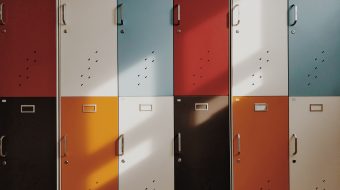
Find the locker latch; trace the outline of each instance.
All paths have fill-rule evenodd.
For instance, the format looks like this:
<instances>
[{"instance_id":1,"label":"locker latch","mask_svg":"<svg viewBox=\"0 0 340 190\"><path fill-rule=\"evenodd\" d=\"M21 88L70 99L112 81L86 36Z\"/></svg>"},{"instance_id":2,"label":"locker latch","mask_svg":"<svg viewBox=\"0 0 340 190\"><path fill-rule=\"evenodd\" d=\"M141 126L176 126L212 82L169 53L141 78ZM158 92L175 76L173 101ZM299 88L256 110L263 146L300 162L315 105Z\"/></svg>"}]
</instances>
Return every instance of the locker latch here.
<instances>
[{"instance_id":1,"label":"locker latch","mask_svg":"<svg viewBox=\"0 0 340 190\"><path fill-rule=\"evenodd\" d=\"M21 105L21 113L35 113L35 105Z\"/></svg>"},{"instance_id":2,"label":"locker latch","mask_svg":"<svg viewBox=\"0 0 340 190\"><path fill-rule=\"evenodd\" d=\"M82 112L85 113L93 113L97 112L97 108L96 104L83 104L82 108Z\"/></svg>"},{"instance_id":3,"label":"locker latch","mask_svg":"<svg viewBox=\"0 0 340 190\"><path fill-rule=\"evenodd\" d=\"M268 105L265 103L255 103L254 107L254 111L257 112L267 112L268 110Z\"/></svg>"}]
</instances>

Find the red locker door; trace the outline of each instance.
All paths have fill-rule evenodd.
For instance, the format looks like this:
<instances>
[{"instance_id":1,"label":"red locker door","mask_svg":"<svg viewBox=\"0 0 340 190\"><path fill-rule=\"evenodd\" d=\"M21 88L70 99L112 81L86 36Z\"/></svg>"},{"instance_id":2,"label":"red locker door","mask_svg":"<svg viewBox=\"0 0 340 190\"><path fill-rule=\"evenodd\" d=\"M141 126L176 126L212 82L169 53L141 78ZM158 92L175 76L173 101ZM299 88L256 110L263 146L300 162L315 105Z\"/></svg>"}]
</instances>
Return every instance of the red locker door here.
<instances>
[{"instance_id":1,"label":"red locker door","mask_svg":"<svg viewBox=\"0 0 340 190\"><path fill-rule=\"evenodd\" d=\"M0 0L0 96L13 97L52 96L56 96L56 6L56 0Z\"/></svg>"},{"instance_id":2,"label":"red locker door","mask_svg":"<svg viewBox=\"0 0 340 190\"><path fill-rule=\"evenodd\" d=\"M233 160L234 190L250 190L254 189L263 190L289 190L289 172L288 149L288 97L233 97L233 141L234 147Z\"/></svg>"},{"instance_id":3,"label":"red locker door","mask_svg":"<svg viewBox=\"0 0 340 190\"><path fill-rule=\"evenodd\" d=\"M228 15L228 0L213 0L209 1L203 0L174 0L174 65L175 95L221 95L228 96L228 91L229 77L228 73L229 61L229 38Z\"/></svg>"}]
</instances>

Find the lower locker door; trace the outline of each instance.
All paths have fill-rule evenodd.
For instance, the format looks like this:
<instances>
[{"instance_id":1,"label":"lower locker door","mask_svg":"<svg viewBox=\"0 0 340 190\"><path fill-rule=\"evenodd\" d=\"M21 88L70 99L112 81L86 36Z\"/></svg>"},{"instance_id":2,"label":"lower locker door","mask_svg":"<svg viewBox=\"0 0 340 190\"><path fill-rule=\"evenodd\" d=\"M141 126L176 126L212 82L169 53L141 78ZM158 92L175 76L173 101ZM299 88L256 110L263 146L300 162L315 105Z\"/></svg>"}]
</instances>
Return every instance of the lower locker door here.
<instances>
[{"instance_id":1,"label":"lower locker door","mask_svg":"<svg viewBox=\"0 0 340 190\"><path fill-rule=\"evenodd\" d=\"M119 100L119 131L120 135L119 144L120 149L119 152L119 190L173 190L174 186L173 131L173 97L121 97Z\"/></svg>"},{"instance_id":2,"label":"lower locker door","mask_svg":"<svg viewBox=\"0 0 340 190\"><path fill-rule=\"evenodd\" d=\"M340 97L291 97L289 101L290 105L290 190L335 190L340 188L340 102Z\"/></svg>"},{"instance_id":3,"label":"lower locker door","mask_svg":"<svg viewBox=\"0 0 340 190\"><path fill-rule=\"evenodd\" d=\"M205 97L175 97L175 165L175 190L228 190L230 185L230 163L229 159L230 155L229 146L229 125L228 100L228 96L209 96Z\"/></svg>"},{"instance_id":4,"label":"lower locker door","mask_svg":"<svg viewBox=\"0 0 340 190\"><path fill-rule=\"evenodd\" d=\"M253 189L266 190L289 190L288 141L288 97L233 97L233 151L233 156L234 190L249 190Z\"/></svg>"},{"instance_id":5,"label":"lower locker door","mask_svg":"<svg viewBox=\"0 0 340 190\"><path fill-rule=\"evenodd\" d=\"M4 155L0 158L1 162L0 167L0 183L1 189L8 190L56 190L57 180L56 133L56 98L2 98L1 106L2 120L0 128L2 140L2 151Z\"/></svg>"},{"instance_id":6,"label":"lower locker door","mask_svg":"<svg viewBox=\"0 0 340 190\"><path fill-rule=\"evenodd\" d=\"M61 137L60 141L61 153L61 188L64 190L118 190L118 158L115 151L115 144L118 137L118 97L63 97L61 100Z\"/></svg>"}]
</instances>

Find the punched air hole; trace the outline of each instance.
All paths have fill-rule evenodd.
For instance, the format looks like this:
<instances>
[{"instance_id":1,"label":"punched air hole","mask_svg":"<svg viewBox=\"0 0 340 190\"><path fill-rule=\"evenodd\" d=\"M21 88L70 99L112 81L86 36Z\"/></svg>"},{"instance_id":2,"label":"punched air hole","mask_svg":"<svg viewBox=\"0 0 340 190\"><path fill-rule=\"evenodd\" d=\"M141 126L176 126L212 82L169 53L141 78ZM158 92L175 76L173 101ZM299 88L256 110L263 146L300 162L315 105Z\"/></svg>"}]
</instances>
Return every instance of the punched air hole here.
<instances>
[{"instance_id":1,"label":"punched air hole","mask_svg":"<svg viewBox=\"0 0 340 190\"><path fill-rule=\"evenodd\" d=\"M271 60L266 60L268 62Z\"/></svg>"},{"instance_id":2,"label":"punched air hole","mask_svg":"<svg viewBox=\"0 0 340 190\"><path fill-rule=\"evenodd\" d=\"M291 161L294 163L296 163L296 160Z\"/></svg>"},{"instance_id":3,"label":"punched air hole","mask_svg":"<svg viewBox=\"0 0 340 190\"><path fill-rule=\"evenodd\" d=\"M92 60L90 59L92 58L88 58L88 61Z\"/></svg>"},{"instance_id":4,"label":"punched air hole","mask_svg":"<svg viewBox=\"0 0 340 190\"><path fill-rule=\"evenodd\" d=\"M17 85L20 87L23 85L20 83Z\"/></svg>"},{"instance_id":5,"label":"punched air hole","mask_svg":"<svg viewBox=\"0 0 340 190\"><path fill-rule=\"evenodd\" d=\"M306 76L310 77L312 75L309 74Z\"/></svg>"},{"instance_id":6,"label":"punched air hole","mask_svg":"<svg viewBox=\"0 0 340 190\"><path fill-rule=\"evenodd\" d=\"M98 60L94 61L96 62L100 61Z\"/></svg>"},{"instance_id":7,"label":"punched air hole","mask_svg":"<svg viewBox=\"0 0 340 190\"><path fill-rule=\"evenodd\" d=\"M84 84L81 84L82 87Z\"/></svg>"},{"instance_id":8,"label":"punched air hole","mask_svg":"<svg viewBox=\"0 0 340 190\"><path fill-rule=\"evenodd\" d=\"M26 67L26 70L29 70L29 67Z\"/></svg>"},{"instance_id":9,"label":"punched air hole","mask_svg":"<svg viewBox=\"0 0 340 190\"><path fill-rule=\"evenodd\" d=\"M29 58L26 58L27 63L29 60Z\"/></svg>"},{"instance_id":10,"label":"punched air hole","mask_svg":"<svg viewBox=\"0 0 340 190\"><path fill-rule=\"evenodd\" d=\"M309 86L312 84L310 83L306 84Z\"/></svg>"},{"instance_id":11,"label":"punched air hole","mask_svg":"<svg viewBox=\"0 0 340 190\"><path fill-rule=\"evenodd\" d=\"M262 69L262 67L259 67L259 69Z\"/></svg>"},{"instance_id":12,"label":"punched air hole","mask_svg":"<svg viewBox=\"0 0 340 190\"><path fill-rule=\"evenodd\" d=\"M324 58L322 61L323 62L325 62Z\"/></svg>"},{"instance_id":13,"label":"punched air hole","mask_svg":"<svg viewBox=\"0 0 340 190\"><path fill-rule=\"evenodd\" d=\"M88 67L88 70L92 69L90 68L92 67Z\"/></svg>"},{"instance_id":14,"label":"punched air hole","mask_svg":"<svg viewBox=\"0 0 340 190\"><path fill-rule=\"evenodd\" d=\"M267 54L268 53L271 51L267 50Z\"/></svg>"},{"instance_id":15,"label":"punched air hole","mask_svg":"<svg viewBox=\"0 0 340 190\"><path fill-rule=\"evenodd\" d=\"M38 61L35 59L32 61L35 63Z\"/></svg>"},{"instance_id":16,"label":"punched air hole","mask_svg":"<svg viewBox=\"0 0 340 190\"><path fill-rule=\"evenodd\" d=\"M30 77L28 76L26 76L27 81Z\"/></svg>"},{"instance_id":17,"label":"punched air hole","mask_svg":"<svg viewBox=\"0 0 340 190\"><path fill-rule=\"evenodd\" d=\"M319 59L316 58L313 60L317 61Z\"/></svg>"},{"instance_id":18,"label":"punched air hole","mask_svg":"<svg viewBox=\"0 0 340 190\"><path fill-rule=\"evenodd\" d=\"M259 58L260 62L262 59L263 58Z\"/></svg>"},{"instance_id":19,"label":"punched air hole","mask_svg":"<svg viewBox=\"0 0 340 190\"><path fill-rule=\"evenodd\" d=\"M99 51L95 51L96 55L98 52Z\"/></svg>"},{"instance_id":20,"label":"punched air hole","mask_svg":"<svg viewBox=\"0 0 340 190\"><path fill-rule=\"evenodd\" d=\"M34 53L35 54L38 52L35 50Z\"/></svg>"},{"instance_id":21,"label":"punched air hole","mask_svg":"<svg viewBox=\"0 0 340 190\"><path fill-rule=\"evenodd\" d=\"M156 53L154 52L156 51L152 51L152 54Z\"/></svg>"},{"instance_id":22,"label":"punched air hole","mask_svg":"<svg viewBox=\"0 0 340 190\"><path fill-rule=\"evenodd\" d=\"M155 60L152 60L152 62L155 62Z\"/></svg>"},{"instance_id":23,"label":"punched air hole","mask_svg":"<svg viewBox=\"0 0 340 190\"><path fill-rule=\"evenodd\" d=\"M21 76L23 75L18 75L19 78L23 77Z\"/></svg>"},{"instance_id":24,"label":"punched air hole","mask_svg":"<svg viewBox=\"0 0 340 190\"><path fill-rule=\"evenodd\" d=\"M319 68L317 67L313 68L316 70Z\"/></svg>"},{"instance_id":25,"label":"punched air hole","mask_svg":"<svg viewBox=\"0 0 340 190\"><path fill-rule=\"evenodd\" d=\"M324 54L326 52L324 50L320 53Z\"/></svg>"}]
</instances>

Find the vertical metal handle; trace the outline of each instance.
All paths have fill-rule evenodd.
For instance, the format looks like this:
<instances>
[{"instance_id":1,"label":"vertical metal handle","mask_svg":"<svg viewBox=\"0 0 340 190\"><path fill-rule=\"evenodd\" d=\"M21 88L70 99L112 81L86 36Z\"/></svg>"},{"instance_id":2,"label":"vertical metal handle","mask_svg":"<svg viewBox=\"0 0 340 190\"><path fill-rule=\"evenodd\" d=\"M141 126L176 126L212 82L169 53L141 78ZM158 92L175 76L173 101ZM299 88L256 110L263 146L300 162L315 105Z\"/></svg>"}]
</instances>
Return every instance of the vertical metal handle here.
<instances>
[{"instance_id":1,"label":"vertical metal handle","mask_svg":"<svg viewBox=\"0 0 340 190\"><path fill-rule=\"evenodd\" d=\"M295 147L295 151L294 149L293 155L297 155L298 151L298 139L296 135L294 133L293 135Z\"/></svg>"},{"instance_id":2,"label":"vertical metal handle","mask_svg":"<svg viewBox=\"0 0 340 190\"><path fill-rule=\"evenodd\" d=\"M240 23L240 10L239 12L240 5L239 4L235 4L237 5L233 6L232 11L232 26L238 26ZM234 24L234 18L235 14L234 13L236 9L238 9L237 20L236 24L235 22Z\"/></svg>"},{"instance_id":3,"label":"vertical metal handle","mask_svg":"<svg viewBox=\"0 0 340 190\"><path fill-rule=\"evenodd\" d=\"M66 157L68 154L68 147L67 140L67 136L66 134L63 138L64 146L64 147L63 151L64 149L63 153L63 157Z\"/></svg>"},{"instance_id":4,"label":"vertical metal handle","mask_svg":"<svg viewBox=\"0 0 340 190\"><path fill-rule=\"evenodd\" d=\"M125 147L124 142L124 135L122 135L124 134L120 135L118 140L119 142L119 151L118 155L121 156L125 155L124 154L124 149L125 149L124 145Z\"/></svg>"},{"instance_id":5,"label":"vertical metal handle","mask_svg":"<svg viewBox=\"0 0 340 190\"><path fill-rule=\"evenodd\" d=\"M292 26L296 25L296 24L298 21L298 9L297 5L293 4L294 5L291 5L289 10L293 9L294 7L294 22L291 24L289 25Z\"/></svg>"},{"instance_id":6,"label":"vertical metal handle","mask_svg":"<svg viewBox=\"0 0 340 190\"><path fill-rule=\"evenodd\" d=\"M6 155L3 151L3 141L5 137L6 136L1 136L0 139L0 157L1 157L5 158L6 156Z\"/></svg>"},{"instance_id":7,"label":"vertical metal handle","mask_svg":"<svg viewBox=\"0 0 340 190\"><path fill-rule=\"evenodd\" d=\"M237 154L240 155L241 153L241 136L238 132L237 137Z\"/></svg>"},{"instance_id":8,"label":"vertical metal handle","mask_svg":"<svg viewBox=\"0 0 340 190\"><path fill-rule=\"evenodd\" d=\"M61 13L62 17L62 23L63 25L67 25L66 19L65 18L66 4L65 2L62 6L61 4L62 15Z\"/></svg>"},{"instance_id":9,"label":"vertical metal handle","mask_svg":"<svg viewBox=\"0 0 340 190\"><path fill-rule=\"evenodd\" d=\"M5 25L4 16L4 12L3 14L4 8L4 2L0 3L0 23L1 25Z\"/></svg>"},{"instance_id":10,"label":"vertical metal handle","mask_svg":"<svg viewBox=\"0 0 340 190\"><path fill-rule=\"evenodd\" d=\"M121 21L116 23L118 24L116 25L124 25L123 9L124 4L122 3L123 4L119 4L117 8L118 10L119 15L119 19L117 19Z\"/></svg>"},{"instance_id":11,"label":"vertical metal handle","mask_svg":"<svg viewBox=\"0 0 340 190\"><path fill-rule=\"evenodd\" d=\"M176 22L174 24L175 26L179 26L181 22L181 5L179 4L178 3L175 7L177 11L177 15Z\"/></svg>"},{"instance_id":12,"label":"vertical metal handle","mask_svg":"<svg viewBox=\"0 0 340 190\"><path fill-rule=\"evenodd\" d=\"M181 153L182 151L182 145L181 138L182 140L181 136L181 133L178 133L178 153Z\"/></svg>"}]
</instances>

